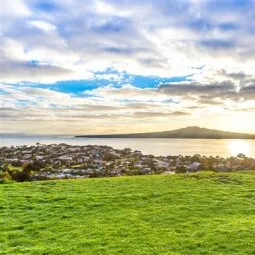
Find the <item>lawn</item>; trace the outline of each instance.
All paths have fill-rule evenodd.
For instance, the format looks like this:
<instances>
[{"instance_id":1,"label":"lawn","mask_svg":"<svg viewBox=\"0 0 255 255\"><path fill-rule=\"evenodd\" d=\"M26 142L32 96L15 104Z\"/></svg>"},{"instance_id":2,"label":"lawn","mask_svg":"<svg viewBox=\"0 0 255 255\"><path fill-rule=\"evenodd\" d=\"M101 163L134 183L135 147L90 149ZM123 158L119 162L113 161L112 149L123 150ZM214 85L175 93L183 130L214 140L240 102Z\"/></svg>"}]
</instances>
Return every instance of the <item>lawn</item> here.
<instances>
[{"instance_id":1,"label":"lawn","mask_svg":"<svg viewBox=\"0 0 255 255\"><path fill-rule=\"evenodd\" d=\"M115 255L119 254L136 255L175 255L179 254L186 255L204 254L209 255L231 255L236 254L255 255L255 174L251 172L241 172L243 173L222 174L204 173L189 175L153 176L144 176L75 180L50 181L23 183L9 183L0 185L0 254L52 255L57 254Z\"/></svg>"}]
</instances>

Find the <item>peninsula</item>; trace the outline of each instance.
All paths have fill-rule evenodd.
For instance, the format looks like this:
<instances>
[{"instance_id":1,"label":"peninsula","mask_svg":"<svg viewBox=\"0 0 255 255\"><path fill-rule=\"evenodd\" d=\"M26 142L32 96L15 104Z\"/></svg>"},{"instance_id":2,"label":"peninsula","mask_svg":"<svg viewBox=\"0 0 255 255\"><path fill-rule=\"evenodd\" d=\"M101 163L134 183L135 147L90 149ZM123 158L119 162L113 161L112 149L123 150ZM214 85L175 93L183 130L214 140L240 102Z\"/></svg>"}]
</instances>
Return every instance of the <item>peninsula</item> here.
<instances>
[{"instance_id":1,"label":"peninsula","mask_svg":"<svg viewBox=\"0 0 255 255\"><path fill-rule=\"evenodd\" d=\"M76 136L74 137L81 138L161 138L184 139L255 139L255 134L249 134L230 132L211 129L203 128L201 128L197 126L191 126L189 127L184 128L168 131L157 132L143 133L119 134L94 135L82 135Z\"/></svg>"}]
</instances>

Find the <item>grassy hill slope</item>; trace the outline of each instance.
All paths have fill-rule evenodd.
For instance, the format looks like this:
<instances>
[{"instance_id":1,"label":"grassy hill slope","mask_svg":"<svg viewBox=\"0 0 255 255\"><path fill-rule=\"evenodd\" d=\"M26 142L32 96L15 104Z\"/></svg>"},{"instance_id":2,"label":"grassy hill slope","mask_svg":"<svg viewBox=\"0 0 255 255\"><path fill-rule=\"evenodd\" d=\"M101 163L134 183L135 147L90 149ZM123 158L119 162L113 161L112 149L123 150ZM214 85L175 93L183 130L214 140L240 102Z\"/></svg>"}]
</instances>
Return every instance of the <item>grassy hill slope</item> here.
<instances>
[{"instance_id":1,"label":"grassy hill slope","mask_svg":"<svg viewBox=\"0 0 255 255\"><path fill-rule=\"evenodd\" d=\"M35 182L27 183L13 183L0 185L0 254L53 255L59 254L113 255L122 254L153 255L202 254L208 255L223 254L235 255L240 254L250 255L255 254L255 173L211 174L201 173L192 175L146 176L77 180Z\"/></svg>"}]
</instances>

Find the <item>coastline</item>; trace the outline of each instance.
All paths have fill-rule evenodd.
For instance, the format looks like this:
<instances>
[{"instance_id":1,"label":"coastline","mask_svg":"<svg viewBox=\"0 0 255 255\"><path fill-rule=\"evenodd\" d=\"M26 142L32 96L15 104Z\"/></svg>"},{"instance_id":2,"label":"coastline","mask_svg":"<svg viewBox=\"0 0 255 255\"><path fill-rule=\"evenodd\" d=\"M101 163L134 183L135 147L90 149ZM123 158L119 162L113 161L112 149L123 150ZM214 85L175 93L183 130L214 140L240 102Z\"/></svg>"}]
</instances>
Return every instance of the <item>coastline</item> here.
<instances>
[{"instance_id":1,"label":"coastline","mask_svg":"<svg viewBox=\"0 0 255 255\"><path fill-rule=\"evenodd\" d=\"M62 143L47 145L38 143L34 146L28 146L26 145L13 147L0 147L0 170L1 178L5 180L26 181L46 180L55 179L70 179L100 177L108 177L138 175L168 174L189 173L204 171L225 172L229 172L255 169L255 158L248 157L240 153L237 156L225 158L218 156L214 157L195 154L191 156L186 156L180 155L176 156L172 155L164 156L147 155L138 150L133 150L129 148L119 149L115 149L109 146L91 145L70 145Z\"/></svg>"}]
</instances>

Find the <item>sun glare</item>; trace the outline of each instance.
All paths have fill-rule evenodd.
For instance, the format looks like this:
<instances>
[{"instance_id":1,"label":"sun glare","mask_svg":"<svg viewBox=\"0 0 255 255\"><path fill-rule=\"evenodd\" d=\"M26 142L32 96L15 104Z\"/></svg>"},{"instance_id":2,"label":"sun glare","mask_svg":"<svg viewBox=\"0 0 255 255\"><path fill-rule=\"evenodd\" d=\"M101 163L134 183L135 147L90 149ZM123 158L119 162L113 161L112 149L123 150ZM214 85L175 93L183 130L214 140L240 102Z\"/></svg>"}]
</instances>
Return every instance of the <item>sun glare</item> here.
<instances>
[{"instance_id":1,"label":"sun glare","mask_svg":"<svg viewBox=\"0 0 255 255\"><path fill-rule=\"evenodd\" d=\"M243 155L249 156L251 152L251 145L248 141L242 140L231 140L233 141L229 141L228 146L229 152L234 156L238 155L240 153L245 154Z\"/></svg>"}]
</instances>

